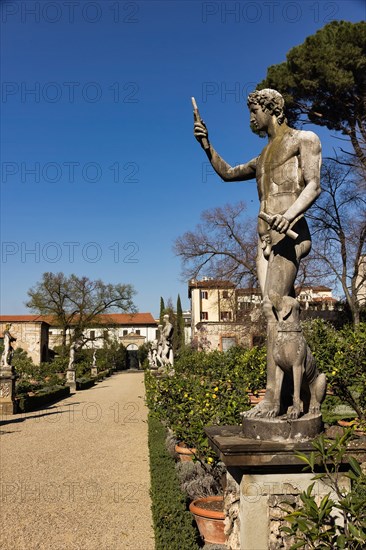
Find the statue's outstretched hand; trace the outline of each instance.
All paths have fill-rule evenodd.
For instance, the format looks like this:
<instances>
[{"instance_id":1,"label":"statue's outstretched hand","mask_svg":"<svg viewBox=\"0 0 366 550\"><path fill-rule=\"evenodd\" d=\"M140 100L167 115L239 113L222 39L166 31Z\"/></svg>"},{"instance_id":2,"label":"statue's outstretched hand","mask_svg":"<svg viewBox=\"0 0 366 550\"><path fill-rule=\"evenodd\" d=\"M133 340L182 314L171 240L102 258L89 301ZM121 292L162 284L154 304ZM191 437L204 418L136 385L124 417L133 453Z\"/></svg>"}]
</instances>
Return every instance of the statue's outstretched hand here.
<instances>
[{"instance_id":1,"label":"statue's outstretched hand","mask_svg":"<svg viewBox=\"0 0 366 550\"><path fill-rule=\"evenodd\" d=\"M208 132L207 128L205 124L202 120L195 120L194 125L194 135L196 139L200 142L201 146L203 146L203 141L205 138L208 142Z\"/></svg>"}]
</instances>

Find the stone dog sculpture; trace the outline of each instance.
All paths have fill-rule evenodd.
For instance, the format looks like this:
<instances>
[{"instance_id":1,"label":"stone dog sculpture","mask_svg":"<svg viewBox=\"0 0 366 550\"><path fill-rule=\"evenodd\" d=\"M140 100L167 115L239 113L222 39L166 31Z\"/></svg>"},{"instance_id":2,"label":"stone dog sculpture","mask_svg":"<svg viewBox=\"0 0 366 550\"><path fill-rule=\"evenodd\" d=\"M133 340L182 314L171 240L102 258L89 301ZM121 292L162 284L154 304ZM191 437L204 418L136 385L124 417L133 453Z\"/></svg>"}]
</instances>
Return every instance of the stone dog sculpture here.
<instances>
[{"instance_id":1,"label":"stone dog sculpture","mask_svg":"<svg viewBox=\"0 0 366 550\"><path fill-rule=\"evenodd\" d=\"M274 292L270 292L269 297L274 307L275 313L278 319L277 336L274 343L273 356L276 367L275 399L280 407L281 392L284 375L292 377L293 387L293 398L292 403L287 410L287 419L297 419L302 413L318 414L325 395L326 385L326 379L325 374L319 372L316 366L315 360L304 338L299 318L300 310L300 304L295 298L288 296L282 297Z\"/></svg>"}]
</instances>

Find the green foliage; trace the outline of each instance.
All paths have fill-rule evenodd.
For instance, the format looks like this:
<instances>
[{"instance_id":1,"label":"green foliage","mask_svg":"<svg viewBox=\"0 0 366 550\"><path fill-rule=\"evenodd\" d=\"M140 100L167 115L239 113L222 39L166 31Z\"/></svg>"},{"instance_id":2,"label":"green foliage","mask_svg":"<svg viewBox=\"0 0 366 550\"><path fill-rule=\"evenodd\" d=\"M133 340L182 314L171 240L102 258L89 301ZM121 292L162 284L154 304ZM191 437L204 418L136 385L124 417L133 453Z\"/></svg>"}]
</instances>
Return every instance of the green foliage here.
<instances>
[{"instance_id":1,"label":"green foliage","mask_svg":"<svg viewBox=\"0 0 366 550\"><path fill-rule=\"evenodd\" d=\"M139 362L140 365L143 365L147 359L149 350L151 346L151 344L149 343L144 343L139 347L137 351L137 355Z\"/></svg>"},{"instance_id":2,"label":"green foliage","mask_svg":"<svg viewBox=\"0 0 366 550\"><path fill-rule=\"evenodd\" d=\"M317 473L313 479L322 479L329 487L337 498L333 500L330 496L330 492L319 501L313 493L314 482L300 496L302 505L284 518L290 525L282 530L295 539L295 543L290 549L302 548L311 549L315 548L334 549L362 550L366 544L366 477L354 457L346 455L347 447L353 436L352 430L348 430L334 440L326 439L323 434L313 441L314 451L309 455L295 453L306 465L305 469L315 472L316 466L320 467L322 473ZM347 492L342 485L341 476L341 468L344 461L349 462L349 471L345 474L351 482L351 490ZM342 517L342 522L336 521L335 512Z\"/></svg>"},{"instance_id":3,"label":"green foliage","mask_svg":"<svg viewBox=\"0 0 366 550\"><path fill-rule=\"evenodd\" d=\"M149 415L148 423L149 435L149 445L151 480L152 511L155 535L155 550L194 550L200 548L196 542L197 532L192 524L192 517L187 508L186 498L180 490L174 460L167 452L165 445L166 431L159 420Z\"/></svg>"},{"instance_id":4,"label":"green foliage","mask_svg":"<svg viewBox=\"0 0 366 550\"><path fill-rule=\"evenodd\" d=\"M33 362L32 358L28 355L26 351L21 348L16 348L14 352L12 360L12 364L17 374L21 378L28 378L32 377L37 372L38 368Z\"/></svg>"},{"instance_id":5,"label":"green foliage","mask_svg":"<svg viewBox=\"0 0 366 550\"><path fill-rule=\"evenodd\" d=\"M24 393L27 391L31 391L44 385L59 385L64 383L64 380L60 380L56 373L63 372L67 366L67 359L56 358L53 362L45 362L38 365L34 364L31 358L22 348L17 348L14 353L12 364L18 377L17 386L17 393ZM26 390L27 386L30 389Z\"/></svg>"},{"instance_id":6,"label":"green foliage","mask_svg":"<svg viewBox=\"0 0 366 550\"><path fill-rule=\"evenodd\" d=\"M67 356L56 356L51 363L54 372L65 373L67 369L68 365L68 361L69 361Z\"/></svg>"},{"instance_id":7,"label":"green foliage","mask_svg":"<svg viewBox=\"0 0 366 550\"><path fill-rule=\"evenodd\" d=\"M304 43L291 49L288 53L286 62L269 67L266 79L259 84L258 89L274 88L284 95L287 108L287 114L290 122L298 120L303 113L311 122L350 135L357 154L357 142L353 142L356 131L362 131L365 113L366 32L366 22L353 23L344 21L332 21L314 34L306 38Z\"/></svg>"},{"instance_id":8,"label":"green foliage","mask_svg":"<svg viewBox=\"0 0 366 550\"><path fill-rule=\"evenodd\" d=\"M23 379L22 380L18 380L16 383L16 395L18 396L23 394L27 394L28 392L32 392L36 390L40 387L38 383L33 383L27 380Z\"/></svg>"},{"instance_id":9,"label":"green foliage","mask_svg":"<svg viewBox=\"0 0 366 550\"><path fill-rule=\"evenodd\" d=\"M91 374L91 362L87 361L80 361L75 364L76 379L77 378L90 378Z\"/></svg>"},{"instance_id":10,"label":"green foliage","mask_svg":"<svg viewBox=\"0 0 366 550\"><path fill-rule=\"evenodd\" d=\"M319 369L326 374L328 382L334 393L353 408L362 421L366 421L366 323L360 323L356 331L349 325L338 331L322 320L318 319L303 324L306 339L316 359Z\"/></svg>"},{"instance_id":11,"label":"green foliage","mask_svg":"<svg viewBox=\"0 0 366 550\"><path fill-rule=\"evenodd\" d=\"M208 444L208 440L203 428L210 425L241 424L240 413L249 408L248 390L265 387L265 351L257 348L246 350L239 348L232 348L226 353L215 351L207 353L184 349L174 366L174 376L156 377L148 370L145 377L147 400L150 411L160 420L165 421L175 434L178 440L183 441L190 447L195 447L200 457L208 463L213 463L217 457Z\"/></svg>"}]
</instances>

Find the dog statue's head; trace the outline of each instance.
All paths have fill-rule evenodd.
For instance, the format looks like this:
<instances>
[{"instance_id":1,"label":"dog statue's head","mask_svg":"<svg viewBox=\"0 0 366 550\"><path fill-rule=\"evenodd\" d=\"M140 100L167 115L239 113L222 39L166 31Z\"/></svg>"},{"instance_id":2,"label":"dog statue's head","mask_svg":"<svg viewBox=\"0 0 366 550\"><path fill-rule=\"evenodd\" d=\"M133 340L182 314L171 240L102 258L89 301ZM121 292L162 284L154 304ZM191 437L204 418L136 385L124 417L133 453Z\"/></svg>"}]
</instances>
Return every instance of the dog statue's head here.
<instances>
[{"instance_id":1,"label":"dog statue's head","mask_svg":"<svg viewBox=\"0 0 366 550\"><path fill-rule=\"evenodd\" d=\"M288 296L281 297L278 293L274 291L269 291L269 298L273 305L278 319L281 322L299 322L300 304L295 298Z\"/></svg>"}]
</instances>

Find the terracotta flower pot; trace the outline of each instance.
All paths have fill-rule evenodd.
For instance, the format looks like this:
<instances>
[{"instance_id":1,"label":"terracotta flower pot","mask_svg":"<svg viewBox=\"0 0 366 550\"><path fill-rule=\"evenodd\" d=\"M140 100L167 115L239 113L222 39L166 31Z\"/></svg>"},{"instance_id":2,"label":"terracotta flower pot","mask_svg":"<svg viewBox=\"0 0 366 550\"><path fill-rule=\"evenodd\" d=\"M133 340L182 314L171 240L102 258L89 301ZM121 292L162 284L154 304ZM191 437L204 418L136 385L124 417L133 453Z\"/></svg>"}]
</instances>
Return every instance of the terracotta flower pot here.
<instances>
[{"instance_id":1,"label":"terracotta flower pot","mask_svg":"<svg viewBox=\"0 0 366 550\"><path fill-rule=\"evenodd\" d=\"M188 448L184 443L180 443L175 446L175 450L178 455L181 462L183 462L192 461L194 457L197 450L194 448Z\"/></svg>"},{"instance_id":2,"label":"terracotta flower pot","mask_svg":"<svg viewBox=\"0 0 366 550\"><path fill-rule=\"evenodd\" d=\"M365 430L361 427L358 426L357 419L353 419L355 420L348 420L350 421L344 420L339 420L337 421L338 425L344 428L346 428L355 426L354 434L361 436L365 436L366 434Z\"/></svg>"},{"instance_id":3,"label":"terracotta flower pot","mask_svg":"<svg viewBox=\"0 0 366 550\"><path fill-rule=\"evenodd\" d=\"M259 390L256 394L250 393L249 394L250 403L251 405L255 405L259 403L263 400L265 396L266 390Z\"/></svg>"},{"instance_id":4,"label":"terracotta flower pot","mask_svg":"<svg viewBox=\"0 0 366 550\"><path fill-rule=\"evenodd\" d=\"M209 496L194 500L190 505L189 508L194 517L201 535L205 543L218 544L225 544L226 538L224 531L224 523L225 515L223 511L223 496Z\"/></svg>"}]
</instances>

